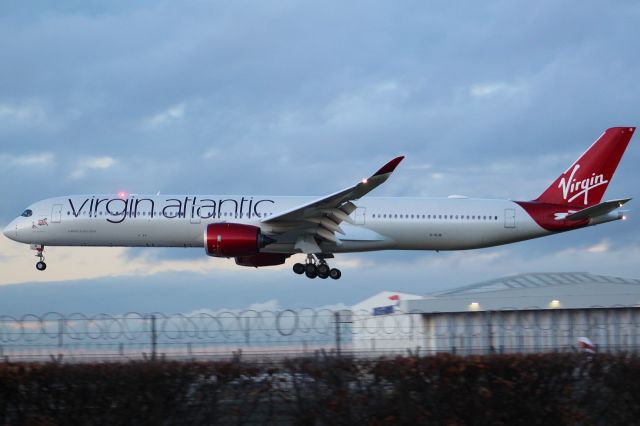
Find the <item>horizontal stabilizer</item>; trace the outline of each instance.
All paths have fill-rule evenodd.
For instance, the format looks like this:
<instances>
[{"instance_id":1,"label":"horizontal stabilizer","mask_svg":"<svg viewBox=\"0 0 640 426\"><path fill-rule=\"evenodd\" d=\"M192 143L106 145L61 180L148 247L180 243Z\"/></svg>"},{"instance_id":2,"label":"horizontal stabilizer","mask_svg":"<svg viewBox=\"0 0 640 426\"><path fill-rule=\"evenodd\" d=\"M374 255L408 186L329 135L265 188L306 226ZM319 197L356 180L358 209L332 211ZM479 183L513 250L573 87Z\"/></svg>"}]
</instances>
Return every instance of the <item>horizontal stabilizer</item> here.
<instances>
[{"instance_id":1,"label":"horizontal stabilizer","mask_svg":"<svg viewBox=\"0 0 640 426\"><path fill-rule=\"evenodd\" d=\"M607 201L584 209L574 213L570 214L565 217L566 220L580 220L584 219L593 218L605 215L621 207L626 203L632 199L627 197L627 199L623 199Z\"/></svg>"}]
</instances>

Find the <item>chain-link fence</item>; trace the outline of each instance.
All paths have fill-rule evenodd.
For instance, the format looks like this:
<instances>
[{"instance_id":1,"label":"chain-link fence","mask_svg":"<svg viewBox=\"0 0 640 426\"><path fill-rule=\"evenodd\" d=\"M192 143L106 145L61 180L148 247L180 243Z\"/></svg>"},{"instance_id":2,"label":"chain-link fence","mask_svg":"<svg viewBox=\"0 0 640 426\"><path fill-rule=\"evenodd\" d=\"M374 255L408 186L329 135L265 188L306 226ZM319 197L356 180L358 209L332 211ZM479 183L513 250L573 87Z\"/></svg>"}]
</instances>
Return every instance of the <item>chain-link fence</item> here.
<instances>
[{"instance_id":1,"label":"chain-link fence","mask_svg":"<svg viewBox=\"0 0 640 426\"><path fill-rule=\"evenodd\" d=\"M446 314L396 311L389 315L375 315L367 311L309 309L262 311L257 310L202 312L189 314L129 313L122 315L97 315L49 313L41 315L28 314L20 317L0 316L0 360L46 360L51 358L68 360L184 359L227 359L240 356L255 360L314 355L321 352L372 357L387 354L431 354L445 352L463 354L565 351L573 351L576 339L582 336L590 337L603 352L637 351L640 341L640 325L638 309L602 311L594 310L584 313L543 312L477 313Z\"/></svg>"},{"instance_id":2,"label":"chain-link fence","mask_svg":"<svg viewBox=\"0 0 640 426\"><path fill-rule=\"evenodd\" d=\"M352 339L351 323L347 321L348 311L334 311L322 309L302 309L298 310L266 311L246 310L242 311L202 312L188 315L155 313L144 314L133 312L122 315L101 314L90 316L78 313L64 315L53 311L42 315L28 314L20 317L0 316L0 357L16 360L33 360L62 357L66 359L153 359L159 357L176 359L206 357L210 359L222 359L241 354L245 357L270 357L312 354L317 351L336 351L349 350Z\"/></svg>"}]
</instances>

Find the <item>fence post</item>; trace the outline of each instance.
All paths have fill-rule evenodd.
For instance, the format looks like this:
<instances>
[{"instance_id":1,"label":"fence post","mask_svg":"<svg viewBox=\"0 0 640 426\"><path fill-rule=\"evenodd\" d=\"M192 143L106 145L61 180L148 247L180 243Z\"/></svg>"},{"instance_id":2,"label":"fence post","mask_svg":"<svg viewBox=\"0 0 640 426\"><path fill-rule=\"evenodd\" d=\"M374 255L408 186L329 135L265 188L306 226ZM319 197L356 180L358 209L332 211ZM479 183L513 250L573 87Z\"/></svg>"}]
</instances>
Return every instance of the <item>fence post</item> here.
<instances>
[{"instance_id":1,"label":"fence post","mask_svg":"<svg viewBox=\"0 0 640 426\"><path fill-rule=\"evenodd\" d=\"M64 318L59 318L58 323L58 348L62 348L64 343L63 339L64 333Z\"/></svg>"},{"instance_id":2,"label":"fence post","mask_svg":"<svg viewBox=\"0 0 640 426\"><path fill-rule=\"evenodd\" d=\"M341 333L340 326L341 322L340 321L340 311L337 311L334 313L335 317L335 330L336 350L337 356L340 357L341 355L341 336L340 331Z\"/></svg>"},{"instance_id":3,"label":"fence post","mask_svg":"<svg viewBox=\"0 0 640 426\"><path fill-rule=\"evenodd\" d=\"M247 316L244 319L244 328L245 340L245 344L248 345L250 344L250 319L247 314Z\"/></svg>"},{"instance_id":4,"label":"fence post","mask_svg":"<svg viewBox=\"0 0 640 426\"><path fill-rule=\"evenodd\" d=\"M153 313L151 316L151 360L154 361L156 360L157 350L157 336L156 321L156 317Z\"/></svg>"}]
</instances>

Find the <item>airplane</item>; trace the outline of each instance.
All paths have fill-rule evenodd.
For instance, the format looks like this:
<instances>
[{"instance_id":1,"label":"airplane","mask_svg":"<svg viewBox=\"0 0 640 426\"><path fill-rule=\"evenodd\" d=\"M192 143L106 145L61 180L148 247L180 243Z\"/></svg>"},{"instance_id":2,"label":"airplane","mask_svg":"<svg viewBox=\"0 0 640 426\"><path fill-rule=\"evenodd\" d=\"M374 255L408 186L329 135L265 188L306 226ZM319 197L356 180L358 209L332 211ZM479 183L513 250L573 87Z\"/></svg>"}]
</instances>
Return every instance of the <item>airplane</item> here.
<instances>
[{"instance_id":1,"label":"airplane","mask_svg":"<svg viewBox=\"0 0 640 426\"><path fill-rule=\"evenodd\" d=\"M477 199L460 196L440 198L392 197L363 197L388 179L404 157L394 158L369 177L345 189L323 197L221 195L142 195L122 193L111 195L76 195L45 199L29 206L2 231L7 238L30 245L38 257L37 270L45 271L44 246L202 247L209 256L235 259L237 265L253 267L280 265L297 252L306 254L305 263L294 263L293 271L308 278L339 279L343 273L338 269L329 267L327 260L340 253L386 250L465 250L508 244L626 218L621 208L630 198L600 202L636 127L615 127L608 129L536 199L525 201Z\"/></svg>"}]
</instances>

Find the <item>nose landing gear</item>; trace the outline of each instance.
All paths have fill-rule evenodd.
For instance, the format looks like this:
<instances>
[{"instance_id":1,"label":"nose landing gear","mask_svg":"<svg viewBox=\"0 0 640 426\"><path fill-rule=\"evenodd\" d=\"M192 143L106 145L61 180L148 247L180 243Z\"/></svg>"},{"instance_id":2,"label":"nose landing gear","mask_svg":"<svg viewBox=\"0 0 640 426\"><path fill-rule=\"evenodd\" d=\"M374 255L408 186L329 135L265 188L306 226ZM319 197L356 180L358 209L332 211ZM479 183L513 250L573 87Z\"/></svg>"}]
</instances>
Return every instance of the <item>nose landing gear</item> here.
<instances>
[{"instance_id":1,"label":"nose landing gear","mask_svg":"<svg viewBox=\"0 0 640 426\"><path fill-rule=\"evenodd\" d=\"M326 258L316 255L308 254L304 264L300 263L293 264L293 272L300 275L305 274L308 278L313 279L317 277L322 279L331 278L336 280L341 277L341 271L336 268L330 268L325 259Z\"/></svg>"},{"instance_id":2,"label":"nose landing gear","mask_svg":"<svg viewBox=\"0 0 640 426\"><path fill-rule=\"evenodd\" d=\"M32 249L36 250L37 252L35 256L39 258L39 260L36 264L36 269L40 271L44 271L45 270L47 266L45 262L44 263L45 258L43 254L44 249L44 245L32 245Z\"/></svg>"}]
</instances>

